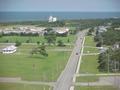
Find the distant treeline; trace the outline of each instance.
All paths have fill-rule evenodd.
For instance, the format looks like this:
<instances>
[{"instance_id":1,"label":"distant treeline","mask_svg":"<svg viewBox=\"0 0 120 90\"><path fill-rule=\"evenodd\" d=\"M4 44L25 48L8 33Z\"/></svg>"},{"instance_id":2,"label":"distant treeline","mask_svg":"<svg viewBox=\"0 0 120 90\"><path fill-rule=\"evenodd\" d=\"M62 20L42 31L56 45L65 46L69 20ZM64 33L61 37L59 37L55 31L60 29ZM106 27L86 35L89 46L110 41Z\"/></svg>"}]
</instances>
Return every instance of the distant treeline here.
<instances>
[{"instance_id":1,"label":"distant treeline","mask_svg":"<svg viewBox=\"0 0 120 90\"><path fill-rule=\"evenodd\" d=\"M114 23L115 25L119 25L118 22L120 22L120 18L114 19L115 18L111 18L107 19L86 19L72 20L64 20L55 22L41 21L30 21L16 22L12 22L0 23L1 26L14 25L35 25L39 27L79 27L81 29L92 27L103 25L106 25L108 23Z\"/></svg>"}]
</instances>

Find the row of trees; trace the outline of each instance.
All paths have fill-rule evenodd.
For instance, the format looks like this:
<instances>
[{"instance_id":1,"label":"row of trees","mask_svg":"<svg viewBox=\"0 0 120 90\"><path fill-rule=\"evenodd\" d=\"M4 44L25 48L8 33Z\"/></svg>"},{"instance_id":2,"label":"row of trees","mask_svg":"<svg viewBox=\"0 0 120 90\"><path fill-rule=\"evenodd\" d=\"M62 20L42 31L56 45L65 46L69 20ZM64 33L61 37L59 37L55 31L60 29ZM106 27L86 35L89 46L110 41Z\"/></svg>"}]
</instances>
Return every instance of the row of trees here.
<instances>
[{"instance_id":1,"label":"row of trees","mask_svg":"<svg viewBox=\"0 0 120 90\"><path fill-rule=\"evenodd\" d=\"M103 52L101 53L100 54L98 60L99 65L98 66L99 71L106 72L119 72L120 70L120 48L115 49L115 48L112 47L117 43L115 42L120 42L120 31L116 30L113 29L115 28L110 27L112 28L110 28L105 32L99 33L101 32L96 31L96 37L95 35L94 39L97 43L97 45L95 46L102 47L100 46L105 45L109 46L109 48Z\"/></svg>"},{"instance_id":2,"label":"row of trees","mask_svg":"<svg viewBox=\"0 0 120 90\"><path fill-rule=\"evenodd\" d=\"M115 50L110 49L105 52L100 54L98 60L99 66L98 67L99 71L106 72L119 72L120 70L120 49L113 51Z\"/></svg>"}]
</instances>

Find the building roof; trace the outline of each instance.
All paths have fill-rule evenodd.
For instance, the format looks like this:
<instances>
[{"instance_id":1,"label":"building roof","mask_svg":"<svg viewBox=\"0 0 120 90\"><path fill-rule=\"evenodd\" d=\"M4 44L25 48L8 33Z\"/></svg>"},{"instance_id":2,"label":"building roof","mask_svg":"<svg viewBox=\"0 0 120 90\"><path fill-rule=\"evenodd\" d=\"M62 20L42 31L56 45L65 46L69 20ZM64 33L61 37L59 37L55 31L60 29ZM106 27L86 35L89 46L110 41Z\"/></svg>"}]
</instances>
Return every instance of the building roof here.
<instances>
[{"instance_id":1,"label":"building roof","mask_svg":"<svg viewBox=\"0 0 120 90\"><path fill-rule=\"evenodd\" d=\"M4 50L2 51L9 50L13 50L17 48L18 47L16 47L13 45L7 47L1 50Z\"/></svg>"}]
</instances>

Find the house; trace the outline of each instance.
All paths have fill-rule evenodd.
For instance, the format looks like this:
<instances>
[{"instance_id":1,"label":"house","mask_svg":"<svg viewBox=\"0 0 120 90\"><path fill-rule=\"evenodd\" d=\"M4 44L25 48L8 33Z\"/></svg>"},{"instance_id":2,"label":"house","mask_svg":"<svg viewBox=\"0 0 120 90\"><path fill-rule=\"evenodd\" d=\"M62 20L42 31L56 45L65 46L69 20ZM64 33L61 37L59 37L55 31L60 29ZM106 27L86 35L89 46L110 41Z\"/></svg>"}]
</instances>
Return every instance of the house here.
<instances>
[{"instance_id":1,"label":"house","mask_svg":"<svg viewBox=\"0 0 120 90\"><path fill-rule=\"evenodd\" d=\"M5 54L10 54L16 52L17 47L13 45L9 46L5 47L7 48L2 49L2 53Z\"/></svg>"},{"instance_id":2,"label":"house","mask_svg":"<svg viewBox=\"0 0 120 90\"><path fill-rule=\"evenodd\" d=\"M113 46L114 51L115 50L120 48L120 42L116 42Z\"/></svg>"},{"instance_id":3,"label":"house","mask_svg":"<svg viewBox=\"0 0 120 90\"><path fill-rule=\"evenodd\" d=\"M120 27L116 28L113 29L118 30L120 31Z\"/></svg>"}]
</instances>

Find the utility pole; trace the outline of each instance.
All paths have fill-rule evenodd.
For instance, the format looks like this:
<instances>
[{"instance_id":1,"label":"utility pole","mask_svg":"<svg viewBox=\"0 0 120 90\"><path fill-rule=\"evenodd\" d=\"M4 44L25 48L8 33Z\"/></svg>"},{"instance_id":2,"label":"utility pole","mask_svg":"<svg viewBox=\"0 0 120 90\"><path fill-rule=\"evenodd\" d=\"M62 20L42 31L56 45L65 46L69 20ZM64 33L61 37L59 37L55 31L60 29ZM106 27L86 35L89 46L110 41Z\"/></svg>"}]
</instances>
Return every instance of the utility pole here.
<instances>
[{"instance_id":1,"label":"utility pole","mask_svg":"<svg viewBox=\"0 0 120 90\"><path fill-rule=\"evenodd\" d=\"M108 66L107 64L108 69L107 67L108 70L108 74L109 72L109 58L110 60L109 55L109 51L107 51L107 60Z\"/></svg>"}]
</instances>

